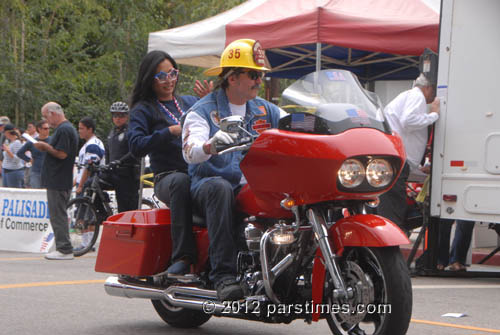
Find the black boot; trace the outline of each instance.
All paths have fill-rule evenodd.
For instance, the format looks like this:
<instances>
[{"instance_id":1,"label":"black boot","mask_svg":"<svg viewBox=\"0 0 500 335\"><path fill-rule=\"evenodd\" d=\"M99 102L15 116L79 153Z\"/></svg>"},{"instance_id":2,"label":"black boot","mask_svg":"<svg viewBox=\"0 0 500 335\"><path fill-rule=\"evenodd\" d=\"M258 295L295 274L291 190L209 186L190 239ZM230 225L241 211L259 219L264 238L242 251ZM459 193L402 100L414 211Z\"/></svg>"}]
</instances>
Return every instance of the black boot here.
<instances>
[{"instance_id":1,"label":"black boot","mask_svg":"<svg viewBox=\"0 0 500 335\"><path fill-rule=\"evenodd\" d=\"M232 276L227 276L229 277L224 277L216 283L215 287L216 287L218 299L221 301L235 301L240 299L244 297L244 293L238 281Z\"/></svg>"}]
</instances>

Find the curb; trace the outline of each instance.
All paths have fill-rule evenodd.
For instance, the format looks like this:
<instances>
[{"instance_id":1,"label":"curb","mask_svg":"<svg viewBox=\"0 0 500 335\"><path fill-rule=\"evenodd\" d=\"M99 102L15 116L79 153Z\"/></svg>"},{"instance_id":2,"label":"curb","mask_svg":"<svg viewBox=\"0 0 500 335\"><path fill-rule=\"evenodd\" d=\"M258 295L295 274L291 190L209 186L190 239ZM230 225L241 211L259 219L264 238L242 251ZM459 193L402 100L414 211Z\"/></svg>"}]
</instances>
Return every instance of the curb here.
<instances>
[{"instance_id":1,"label":"curb","mask_svg":"<svg viewBox=\"0 0 500 335\"><path fill-rule=\"evenodd\" d=\"M479 264L479 260L480 261L486 257L489 253L485 252L478 252L473 250L472 255L472 264ZM489 265L500 266L500 250L483 264L481 265ZM411 251L411 246L400 246L401 251L405 260L407 259ZM416 253L415 258L416 259L417 258L423 253L422 248L419 248Z\"/></svg>"}]
</instances>

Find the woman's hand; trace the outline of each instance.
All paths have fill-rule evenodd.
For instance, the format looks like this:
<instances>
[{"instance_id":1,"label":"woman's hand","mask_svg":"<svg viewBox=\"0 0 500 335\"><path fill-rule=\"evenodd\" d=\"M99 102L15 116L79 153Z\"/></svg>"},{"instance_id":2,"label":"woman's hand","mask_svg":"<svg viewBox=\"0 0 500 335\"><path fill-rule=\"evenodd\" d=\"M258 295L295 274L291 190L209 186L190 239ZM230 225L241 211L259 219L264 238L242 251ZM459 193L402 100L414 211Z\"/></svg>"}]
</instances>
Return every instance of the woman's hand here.
<instances>
[{"instance_id":1,"label":"woman's hand","mask_svg":"<svg viewBox=\"0 0 500 335\"><path fill-rule=\"evenodd\" d=\"M170 126L169 129L170 133L174 136L178 136L177 137L181 136L182 130L180 125L172 125L174 126Z\"/></svg>"},{"instance_id":2,"label":"woman's hand","mask_svg":"<svg viewBox=\"0 0 500 335\"><path fill-rule=\"evenodd\" d=\"M207 80L204 80L202 84L199 80L196 80L195 83L195 87L194 85L193 91L201 98L208 94L212 91L214 86L213 81L208 82Z\"/></svg>"}]
</instances>

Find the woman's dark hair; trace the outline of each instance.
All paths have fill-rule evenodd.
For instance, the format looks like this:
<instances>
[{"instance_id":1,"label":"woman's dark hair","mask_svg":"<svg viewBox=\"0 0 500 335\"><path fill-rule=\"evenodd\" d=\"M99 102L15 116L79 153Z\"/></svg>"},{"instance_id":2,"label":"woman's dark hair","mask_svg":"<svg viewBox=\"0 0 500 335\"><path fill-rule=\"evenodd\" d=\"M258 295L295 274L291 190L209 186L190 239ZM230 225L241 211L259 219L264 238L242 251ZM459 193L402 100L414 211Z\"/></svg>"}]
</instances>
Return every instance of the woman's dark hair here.
<instances>
[{"instance_id":1,"label":"woman's dark hair","mask_svg":"<svg viewBox=\"0 0 500 335\"><path fill-rule=\"evenodd\" d=\"M94 133L95 133L96 125L95 121L90 117L87 116L87 117L82 118L79 122L83 124L86 128L91 128Z\"/></svg>"},{"instance_id":2,"label":"woman's dark hair","mask_svg":"<svg viewBox=\"0 0 500 335\"><path fill-rule=\"evenodd\" d=\"M152 88L154 79L158 65L166 59L170 61L174 68L178 70L178 66L175 60L167 53L163 51L155 50L148 53L142 60L140 64L138 73L133 91L130 106L132 107L140 101L143 100L150 102L154 102L156 99L156 95Z\"/></svg>"}]
</instances>

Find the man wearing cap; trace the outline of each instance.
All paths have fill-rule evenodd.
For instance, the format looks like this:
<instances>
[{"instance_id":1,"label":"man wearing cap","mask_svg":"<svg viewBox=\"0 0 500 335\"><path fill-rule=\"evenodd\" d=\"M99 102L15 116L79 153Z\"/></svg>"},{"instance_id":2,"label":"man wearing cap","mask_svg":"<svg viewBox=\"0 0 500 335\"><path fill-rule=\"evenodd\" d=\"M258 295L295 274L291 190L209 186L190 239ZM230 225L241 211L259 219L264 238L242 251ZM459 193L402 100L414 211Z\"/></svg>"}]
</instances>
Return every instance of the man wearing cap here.
<instances>
[{"instance_id":1,"label":"man wearing cap","mask_svg":"<svg viewBox=\"0 0 500 335\"><path fill-rule=\"evenodd\" d=\"M111 105L110 111L114 127L109 134L107 140L107 149L105 152L106 164L116 162L117 167L107 179L114 185L119 212L134 210L138 208L139 171L140 161L132 155L129 149L127 132L128 128L129 112L129 107L125 102L117 101Z\"/></svg>"},{"instance_id":2,"label":"man wearing cap","mask_svg":"<svg viewBox=\"0 0 500 335\"><path fill-rule=\"evenodd\" d=\"M265 67L265 54L259 43L249 39L240 39L229 44L221 55L220 66L207 70L205 75L219 75L219 82L214 91L197 102L186 115L182 133L184 158L189 164L188 171L191 178L191 193L195 206L200 209L205 218L209 234L211 270L208 277L215 285L218 297L222 301L239 299L243 297L243 291L236 279L236 263L238 250L237 239L237 231L233 211L234 200L242 181L242 174L239 167L242 156L241 152L232 152L218 155L215 146L219 143L231 144L234 140L231 135L220 130L219 125L220 120L231 115L243 116L246 129L255 135L264 130L278 125L280 114L278 107L262 99L257 96L264 75L269 69Z\"/></svg>"}]
</instances>

